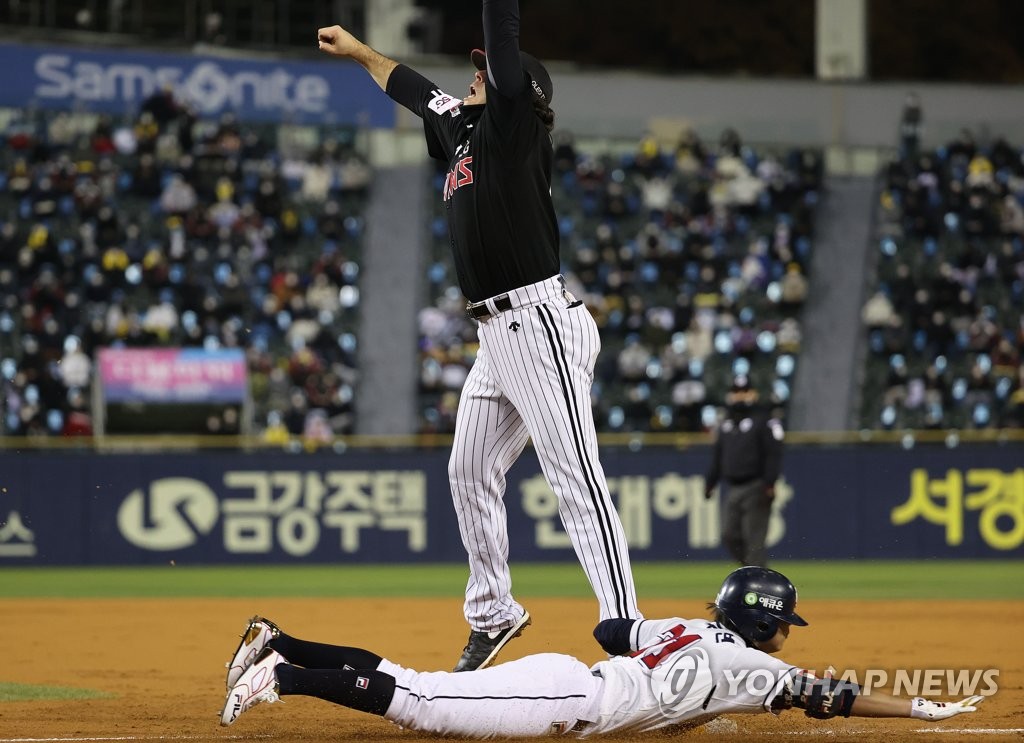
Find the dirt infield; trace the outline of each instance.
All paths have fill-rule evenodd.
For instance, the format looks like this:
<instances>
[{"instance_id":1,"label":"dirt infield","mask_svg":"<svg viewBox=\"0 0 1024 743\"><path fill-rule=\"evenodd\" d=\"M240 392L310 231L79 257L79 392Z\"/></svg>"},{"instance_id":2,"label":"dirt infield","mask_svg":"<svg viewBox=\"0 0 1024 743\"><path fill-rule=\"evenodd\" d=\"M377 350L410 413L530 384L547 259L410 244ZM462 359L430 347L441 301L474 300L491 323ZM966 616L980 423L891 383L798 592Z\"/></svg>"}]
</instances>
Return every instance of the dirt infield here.
<instances>
[{"instance_id":1,"label":"dirt infield","mask_svg":"<svg viewBox=\"0 0 1024 743\"><path fill-rule=\"evenodd\" d=\"M450 668L467 634L458 599L279 599L240 600L135 599L131 600L0 600L0 621L6 642L0 663L0 681L95 689L115 695L108 699L0 703L0 741L191 740L266 740L302 743L424 739L384 721L311 699L288 697L285 704L257 707L229 729L218 727L218 713L223 699L224 665L248 616L257 612L269 616L298 637L367 647L422 671ZM999 691L976 712L936 724L907 720L848 720L812 721L797 713L731 717L679 736L730 741L823 736L831 740L964 740L981 741L1024 740L1024 651L1017 635L1024 626L1024 602L871 602L805 601L799 609L813 626L793 631L783 658L812 669L920 668L999 669ZM502 661L535 652L568 652L590 663L603 657L589 634L597 614L591 600L532 599L526 602L534 617L534 626L504 652ZM704 616L700 602L648 601L643 607L649 616Z\"/></svg>"}]
</instances>

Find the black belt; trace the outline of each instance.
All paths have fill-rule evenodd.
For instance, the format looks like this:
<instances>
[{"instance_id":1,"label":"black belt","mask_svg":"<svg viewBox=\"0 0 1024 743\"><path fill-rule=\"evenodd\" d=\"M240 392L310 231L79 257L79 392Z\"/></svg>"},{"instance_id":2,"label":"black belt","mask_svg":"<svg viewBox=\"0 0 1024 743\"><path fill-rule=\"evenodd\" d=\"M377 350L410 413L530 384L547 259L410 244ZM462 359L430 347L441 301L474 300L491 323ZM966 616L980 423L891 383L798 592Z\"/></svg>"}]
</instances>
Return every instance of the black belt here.
<instances>
[{"instance_id":1,"label":"black belt","mask_svg":"<svg viewBox=\"0 0 1024 743\"><path fill-rule=\"evenodd\" d=\"M485 301L476 303L468 303L466 308L468 313L471 318L479 320L484 320L490 318L492 314ZM513 309L511 300L508 294L502 294L495 297L493 301L498 313L504 312Z\"/></svg>"}]
</instances>

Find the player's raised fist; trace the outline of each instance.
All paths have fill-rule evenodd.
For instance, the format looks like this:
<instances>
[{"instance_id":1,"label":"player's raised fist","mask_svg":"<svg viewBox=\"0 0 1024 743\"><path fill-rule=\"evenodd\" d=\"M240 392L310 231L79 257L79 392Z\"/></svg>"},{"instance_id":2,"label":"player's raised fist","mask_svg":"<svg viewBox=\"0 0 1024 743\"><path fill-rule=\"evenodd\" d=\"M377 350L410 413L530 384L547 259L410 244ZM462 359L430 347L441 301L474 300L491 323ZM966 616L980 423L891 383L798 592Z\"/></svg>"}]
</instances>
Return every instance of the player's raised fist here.
<instances>
[{"instance_id":1,"label":"player's raised fist","mask_svg":"<svg viewBox=\"0 0 1024 743\"><path fill-rule=\"evenodd\" d=\"M318 29L318 45L320 50L338 56L350 56L357 47L359 43L349 32L336 24L335 26L327 27Z\"/></svg>"}]
</instances>

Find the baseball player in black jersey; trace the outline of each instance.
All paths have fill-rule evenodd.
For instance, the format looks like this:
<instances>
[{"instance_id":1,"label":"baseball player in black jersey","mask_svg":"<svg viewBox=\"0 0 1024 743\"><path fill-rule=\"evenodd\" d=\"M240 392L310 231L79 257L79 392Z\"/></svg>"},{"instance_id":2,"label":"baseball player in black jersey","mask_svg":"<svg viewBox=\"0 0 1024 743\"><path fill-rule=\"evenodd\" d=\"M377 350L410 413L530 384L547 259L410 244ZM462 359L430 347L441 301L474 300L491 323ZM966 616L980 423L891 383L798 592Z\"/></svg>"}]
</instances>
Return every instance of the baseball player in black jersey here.
<instances>
[{"instance_id":1,"label":"baseball player in black jersey","mask_svg":"<svg viewBox=\"0 0 1024 743\"><path fill-rule=\"evenodd\" d=\"M639 618L626 541L600 465L590 395L594 365L601 344L597 328L587 309L566 291L559 270L559 235L550 193L553 115L551 78L539 60L519 50L519 13L517 0L483 0L483 28L486 52L475 49L470 55L476 70L465 99L445 92L415 71L375 52L338 25L318 31L321 50L359 62L390 97L422 118L430 156L449 164L443 196L448 215L451 246L460 287L468 302L467 310L479 323L479 352L462 391L448 473L470 570L464 607L471 634L455 671L487 667L504 645L530 623L529 613L512 597L504 494L506 473L532 437L544 475L558 498L561 519L600 604L600 618Z\"/></svg>"}]
</instances>

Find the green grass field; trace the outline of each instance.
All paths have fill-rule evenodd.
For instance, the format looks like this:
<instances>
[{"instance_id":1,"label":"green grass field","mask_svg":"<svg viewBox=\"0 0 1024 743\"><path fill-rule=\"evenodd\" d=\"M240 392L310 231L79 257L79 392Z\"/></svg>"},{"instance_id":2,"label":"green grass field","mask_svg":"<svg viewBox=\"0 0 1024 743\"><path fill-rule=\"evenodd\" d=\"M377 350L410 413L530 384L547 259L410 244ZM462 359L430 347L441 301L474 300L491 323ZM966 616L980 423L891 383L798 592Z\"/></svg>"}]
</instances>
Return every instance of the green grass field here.
<instances>
[{"instance_id":1,"label":"green grass field","mask_svg":"<svg viewBox=\"0 0 1024 743\"><path fill-rule=\"evenodd\" d=\"M250 596L355 597L461 597L468 572L463 565L347 565L227 567L164 566L104 568L4 568L0 573L0 598L57 597L246 597ZM791 561L772 565L792 579L804 598L853 599L1024 599L1024 561L934 561L906 562L884 561ZM640 598L710 598L733 565L720 562L634 563L634 572ZM520 597L541 596L590 597L592 593L579 566L574 563L513 565L514 591Z\"/></svg>"},{"instance_id":2,"label":"green grass field","mask_svg":"<svg viewBox=\"0 0 1024 743\"><path fill-rule=\"evenodd\" d=\"M112 698L113 694L87 689L11 683L7 682L0 682L0 702L13 702L43 700L72 700L106 698Z\"/></svg>"}]
</instances>

